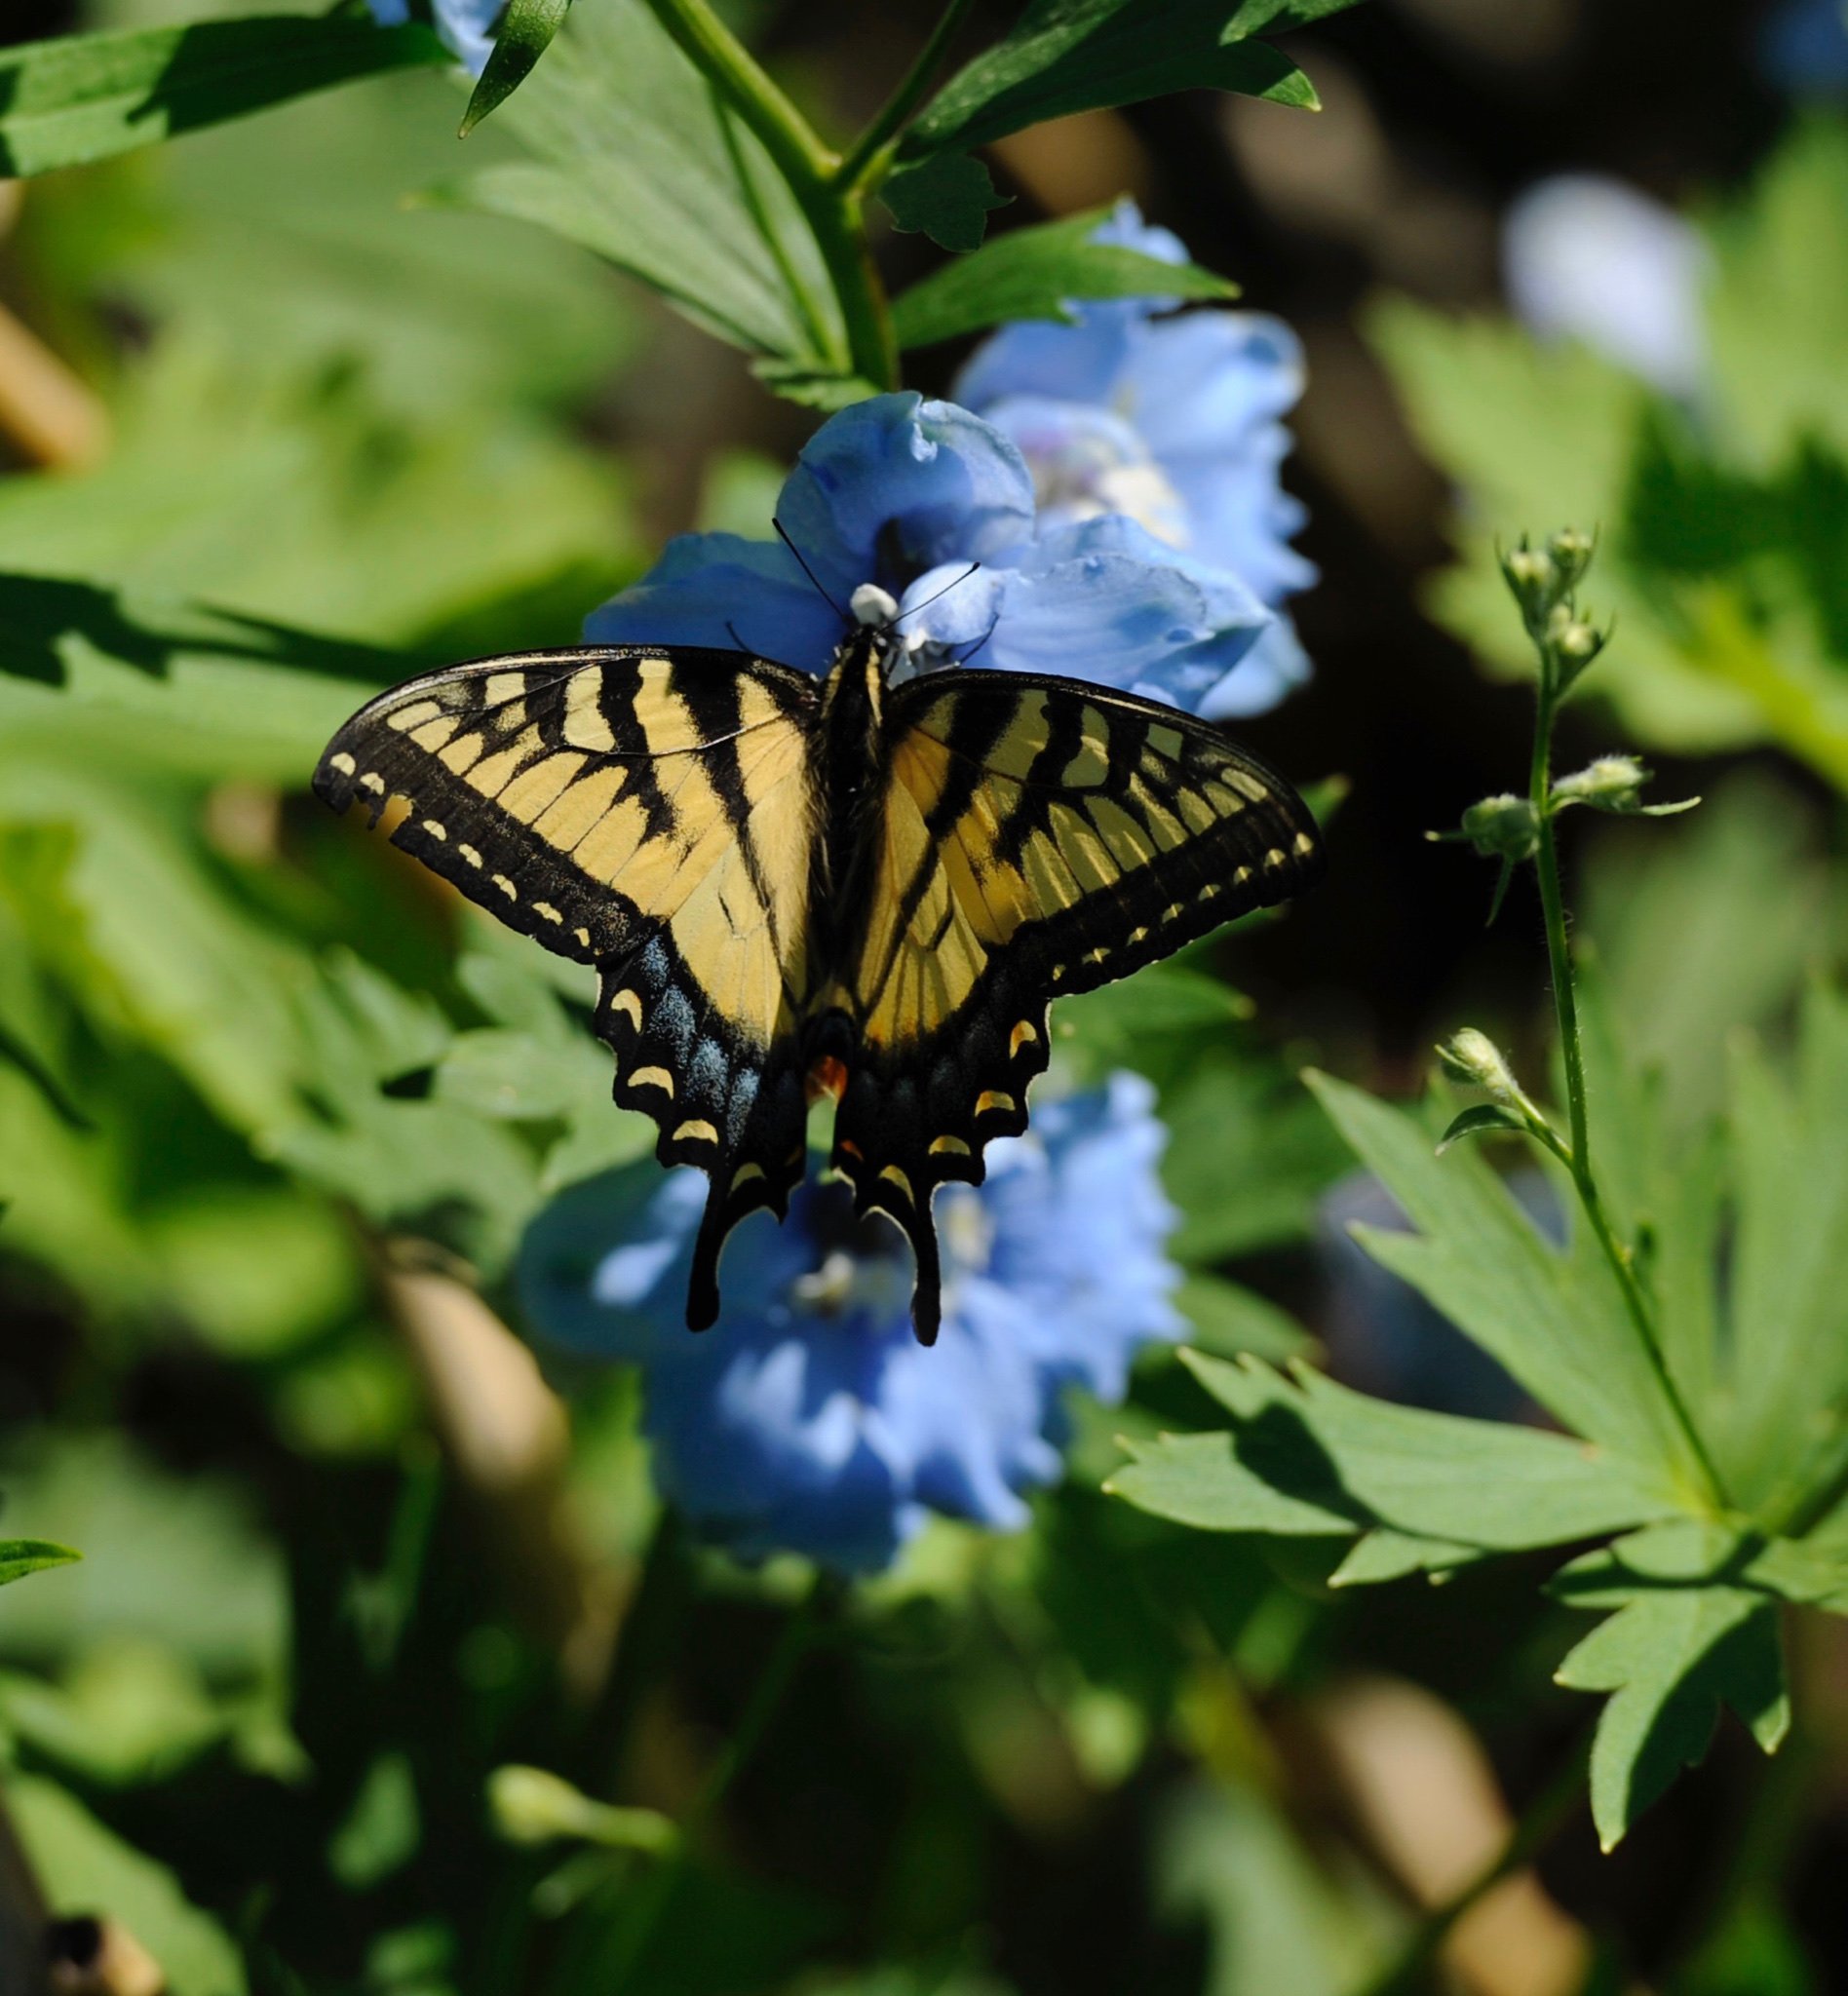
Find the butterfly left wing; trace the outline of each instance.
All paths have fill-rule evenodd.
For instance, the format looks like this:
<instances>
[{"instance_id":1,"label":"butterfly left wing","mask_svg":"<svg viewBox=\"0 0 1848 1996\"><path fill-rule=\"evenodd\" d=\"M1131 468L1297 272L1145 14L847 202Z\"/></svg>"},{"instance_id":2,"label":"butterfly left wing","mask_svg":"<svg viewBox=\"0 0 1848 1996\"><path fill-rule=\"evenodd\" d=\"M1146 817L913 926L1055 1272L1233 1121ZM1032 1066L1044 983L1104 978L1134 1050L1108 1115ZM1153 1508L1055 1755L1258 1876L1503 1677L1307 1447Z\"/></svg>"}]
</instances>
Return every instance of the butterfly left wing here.
<instances>
[{"instance_id":1,"label":"butterfly left wing","mask_svg":"<svg viewBox=\"0 0 1848 1996\"><path fill-rule=\"evenodd\" d=\"M1049 1000L1119 979L1251 910L1276 902L1314 883L1324 859L1313 818L1291 788L1214 727L1158 704L1074 681L963 669L904 683L888 700L889 771L868 915L855 962L829 995L857 1028L859 1042L837 1114L834 1162L854 1183L859 1207L884 1209L909 1234L919 1264L913 1320L926 1342L936 1333L939 1275L930 1198L942 1181L981 1182L985 1143L1027 1127L1026 1087L1048 1064Z\"/></svg>"},{"instance_id":2,"label":"butterfly left wing","mask_svg":"<svg viewBox=\"0 0 1848 1996\"><path fill-rule=\"evenodd\" d=\"M657 1122L659 1160L706 1169L713 1182L696 1249L688 1321L698 1328L717 1315L717 1255L730 1227L758 1205L782 1211L807 1162L799 1031L812 985L807 894L818 813L811 767L818 694L807 676L743 654L690 648L592 647L499 657L424 675L378 697L344 725L323 755L314 787L336 810L361 799L375 822L393 797L408 804L391 837L495 916L560 954L597 965L602 984L596 1028L617 1055L616 1100Z\"/></svg>"}]
</instances>

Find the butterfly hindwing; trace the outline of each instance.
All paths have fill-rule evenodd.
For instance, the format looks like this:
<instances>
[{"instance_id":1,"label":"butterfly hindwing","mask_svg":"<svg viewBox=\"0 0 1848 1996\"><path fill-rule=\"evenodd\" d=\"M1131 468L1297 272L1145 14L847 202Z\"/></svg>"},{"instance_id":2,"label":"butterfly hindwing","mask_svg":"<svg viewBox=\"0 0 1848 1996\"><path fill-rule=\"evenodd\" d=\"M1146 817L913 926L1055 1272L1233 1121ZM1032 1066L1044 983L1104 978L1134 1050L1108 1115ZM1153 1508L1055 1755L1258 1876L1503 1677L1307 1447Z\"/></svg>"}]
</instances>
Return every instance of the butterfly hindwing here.
<instances>
[{"instance_id":1,"label":"butterfly hindwing","mask_svg":"<svg viewBox=\"0 0 1848 1996\"><path fill-rule=\"evenodd\" d=\"M887 1210L910 1234L919 1261L920 1334L933 1329L936 1257L929 1201L937 1183L981 1180L985 1143L1026 1128L1026 1087L1048 1064L1048 1002L1124 977L1240 915L1301 891L1320 873L1323 848L1311 817L1290 788L1213 727L1161 706L1081 683L966 669L903 684L887 705L889 774L879 853L857 956L833 995L859 1027L860 1045L837 1116L835 1161L854 1182L860 1205Z\"/></svg>"},{"instance_id":2,"label":"butterfly hindwing","mask_svg":"<svg viewBox=\"0 0 1848 1996\"><path fill-rule=\"evenodd\" d=\"M662 1163L700 1165L713 1179L699 1248L690 1322L716 1315L716 1257L729 1227L759 1204L781 1210L805 1163L800 1029L813 982L808 898L818 809L813 777L817 689L805 675L735 653L683 648L596 647L504 657L427 674L370 702L333 738L315 777L316 790L338 810L361 799L375 822L391 800L404 800L392 837L479 904L561 954L597 965L601 986L597 1028L617 1055L616 1100L655 1119Z\"/></svg>"}]
</instances>

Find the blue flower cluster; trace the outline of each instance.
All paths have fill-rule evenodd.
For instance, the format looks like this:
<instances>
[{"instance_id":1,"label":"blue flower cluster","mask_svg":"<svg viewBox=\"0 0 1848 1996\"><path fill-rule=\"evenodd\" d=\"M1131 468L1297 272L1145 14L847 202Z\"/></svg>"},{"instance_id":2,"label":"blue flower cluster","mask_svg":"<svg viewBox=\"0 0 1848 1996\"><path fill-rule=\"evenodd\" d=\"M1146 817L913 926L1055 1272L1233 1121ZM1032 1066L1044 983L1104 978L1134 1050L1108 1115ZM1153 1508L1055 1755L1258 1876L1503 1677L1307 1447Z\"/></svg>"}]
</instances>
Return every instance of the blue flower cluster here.
<instances>
[{"instance_id":1,"label":"blue flower cluster","mask_svg":"<svg viewBox=\"0 0 1848 1996\"><path fill-rule=\"evenodd\" d=\"M494 32L508 0L430 0L429 17L440 38L469 72L479 78L485 67L494 43ZM412 18L411 0L366 0L372 15L379 26L401 26Z\"/></svg>"},{"instance_id":2,"label":"blue flower cluster","mask_svg":"<svg viewBox=\"0 0 1848 1996\"><path fill-rule=\"evenodd\" d=\"M876 584L899 604L911 668L932 671L980 654L982 667L1081 676L1217 717L1270 707L1306 670L1292 632L1270 608L1315 574L1287 543L1302 515L1277 481L1288 440L1280 419L1301 389L1300 358L1291 335L1278 321L1217 311L1160 318L1161 298L1082 306L1077 325L1011 326L977 352L951 403L905 393L871 398L829 418L802 452L780 496L777 518L829 597L844 606L860 585ZM745 646L800 669L824 672L840 638L841 622L784 545L723 533L678 537L645 578L587 620L589 639ZM1179 242L1125 211L1103 233L1171 261L1184 257Z\"/></svg>"},{"instance_id":3,"label":"blue flower cluster","mask_svg":"<svg viewBox=\"0 0 1848 1996\"><path fill-rule=\"evenodd\" d=\"M1240 578L1272 611L1316 580L1316 569L1289 544L1306 516L1278 479L1291 441L1282 421L1303 391L1303 358L1294 332L1274 316L1220 310L1173 314L1173 300L1156 297L1076 306L1076 325L1033 321L1005 327L979 350L956 379L955 400L995 426L1019 446L1034 478L1042 530L1117 514L1136 521L1158 541L1209 569ZM1210 691L1201 710L1213 719L1262 711L1307 675L1307 663L1288 618L1275 616L1239 672ZM1174 264L1187 261L1185 248L1172 232L1147 226L1127 201L1095 238Z\"/></svg>"},{"instance_id":4,"label":"blue flower cluster","mask_svg":"<svg viewBox=\"0 0 1848 1996\"><path fill-rule=\"evenodd\" d=\"M918 1348L909 1325L910 1251L883 1216L856 1222L843 1185L805 1185L781 1230L762 1214L745 1222L727 1253L725 1319L697 1340L682 1325L689 1258L706 1189L701 1175L641 1167L570 1190L532 1225L521 1258L521 1293L535 1325L576 1352L641 1363L659 1484L699 1528L747 1558L793 1549L849 1573L881 1569L933 1511L1005 1530L1024 1522L1023 1492L1058 1478L1061 1389L1074 1382L1114 1401L1138 1345L1179 1333L1164 1245L1174 1222L1155 1171L1164 1137L1146 1083L1119 1075L1102 1094L1038 1103L1029 1135L991 1146L985 1185L944 1188L936 1202L944 1276L943 1330L934 1349ZM783 486L776 517L792 546L720 533L679 537L645 577L587 620L590 640L741 646L819 675L843 634L838 610L866 584L885 592L902 614L903 673L980 665L1090 679L1216 717L1267 708L1307 671L1281 603L1315 575L1289 544L1303 516L1278 482L1302 369L1294 337L1276 320L1219 310L1176 315L1156 298L1083 305L1073 322L1005 327L971 358L950 403L893 393L846 408L820 427ZM1124 207L1101 233L1168 261L1185 260L1181 245Z\"/></svg>"},{"instance_id":5,"label":"blue flower cluster","mask_svg":"<svg viewBox=\"0 0 1848 1996\"><path fill-rule=\"evenodd\" d=\"M943 1329L934 1348L918 1346L908 1319L911 1257L900 1232L880 1214L856 1221L845 1184L808 1182L781 1227L761 1212L742 1224L727 1253L725 1318L712 1332L690 1336L682 1318L693 1241L707 1190L700 1173L637 1165L571 1188L534 1221L522 1246L518 1281L526 1315L546 1337L582 1356L639 1361L646 1372L646 1424L660 1488L705 1535L750 1559L791 1549L848 1574L882 1570L934 1511L1004 1531L1025 1523L1023 1493L1059 1478L1062 1390L1076 1384L1109 1401L1122 1399L1133 1353L1181 1330L1165 1244L1175 1220L1156 1174L1165 1138L1146 1081L1119 1074L1102 1091L1040 1103L1029 1134L993 1143L984 1185L945 1187L937 1200L944 1280Z\"/></svg>"}]
</instances>

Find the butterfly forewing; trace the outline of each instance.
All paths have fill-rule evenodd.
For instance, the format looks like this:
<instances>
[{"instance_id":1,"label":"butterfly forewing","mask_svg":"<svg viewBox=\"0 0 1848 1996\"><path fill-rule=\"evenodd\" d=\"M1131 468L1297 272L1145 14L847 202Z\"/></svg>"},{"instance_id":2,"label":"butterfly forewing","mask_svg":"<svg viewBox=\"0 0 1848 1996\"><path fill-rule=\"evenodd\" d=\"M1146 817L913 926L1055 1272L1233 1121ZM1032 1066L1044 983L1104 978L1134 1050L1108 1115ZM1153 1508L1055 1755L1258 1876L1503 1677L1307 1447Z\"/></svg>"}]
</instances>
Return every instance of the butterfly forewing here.
<instances>
[{"instance_id":1,"label":"butterfly forewing","mask_svg":"<svg viewBox=\"0 0 1848 1996\"><path fill-rule=\"evenodd\" d=\"M316 790L337 809L362 800L375 822L391 800L403 799L392 838L494 914L559 953L597 965L601 985L597 1027L617 1055L616 1100L656 1120L662 1162L698 1164L713 1176L688 1315L709 1322L718 1306L713 1274L728 1227L759 1204L781 1209L803 1168L805 1116L799 1034L817 973L810 959L809 862L820 815L814 778L818 691L804 675L734 653L621 647L516 655L428 674L374 700L338 732L317 770Z\"/></svg>"},{"instance_id":2,"label":"butterfly forewing","mask_svg":"<svg viewBox=\"0 0 1848 1996\"><path fill-rule=\"evenodd\" d=\"M1212 726L1160 706L1080 683L966 670L903 685L888 705L889 780L859 950L829 994L857 1024L862 1042L837 1118L835 1161L854 1182L861 1206L884 1209L909 1232L918 1255L920 1329L928 1333L936 1256L930 1218L931 1190L945 1179L980 1180L985 1142L1026 1128L1026 1086L1048 1063L1048 1001L1121 978L1250 910L1276 902L1313 883L1323 863L1312 818L1290 788Z\"/></svg>"}]
</instances>

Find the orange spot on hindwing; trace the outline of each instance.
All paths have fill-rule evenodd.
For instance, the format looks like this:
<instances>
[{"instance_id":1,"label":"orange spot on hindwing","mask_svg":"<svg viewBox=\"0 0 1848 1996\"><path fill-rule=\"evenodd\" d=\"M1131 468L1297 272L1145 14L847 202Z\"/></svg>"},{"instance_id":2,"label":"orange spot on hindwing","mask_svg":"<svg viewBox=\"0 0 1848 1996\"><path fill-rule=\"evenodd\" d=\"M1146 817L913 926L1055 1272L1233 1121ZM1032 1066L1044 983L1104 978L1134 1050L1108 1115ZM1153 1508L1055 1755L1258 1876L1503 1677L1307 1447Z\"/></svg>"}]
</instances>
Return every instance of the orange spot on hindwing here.
<instances>
[{"instance_id":1,"label":"orange spot on hindwing","mask_svg":"<svg viewBox=\"0 0 1848 1996\"><path fill-rule=\"evenodd\" d=\"M825 1055L817 1058L809 1068L805 1081L806 1099L811 1106L825 1097L839 1101L848 1080L848 1071L844 1062L836 1056Z\"/></svg>"}]
</instances>

